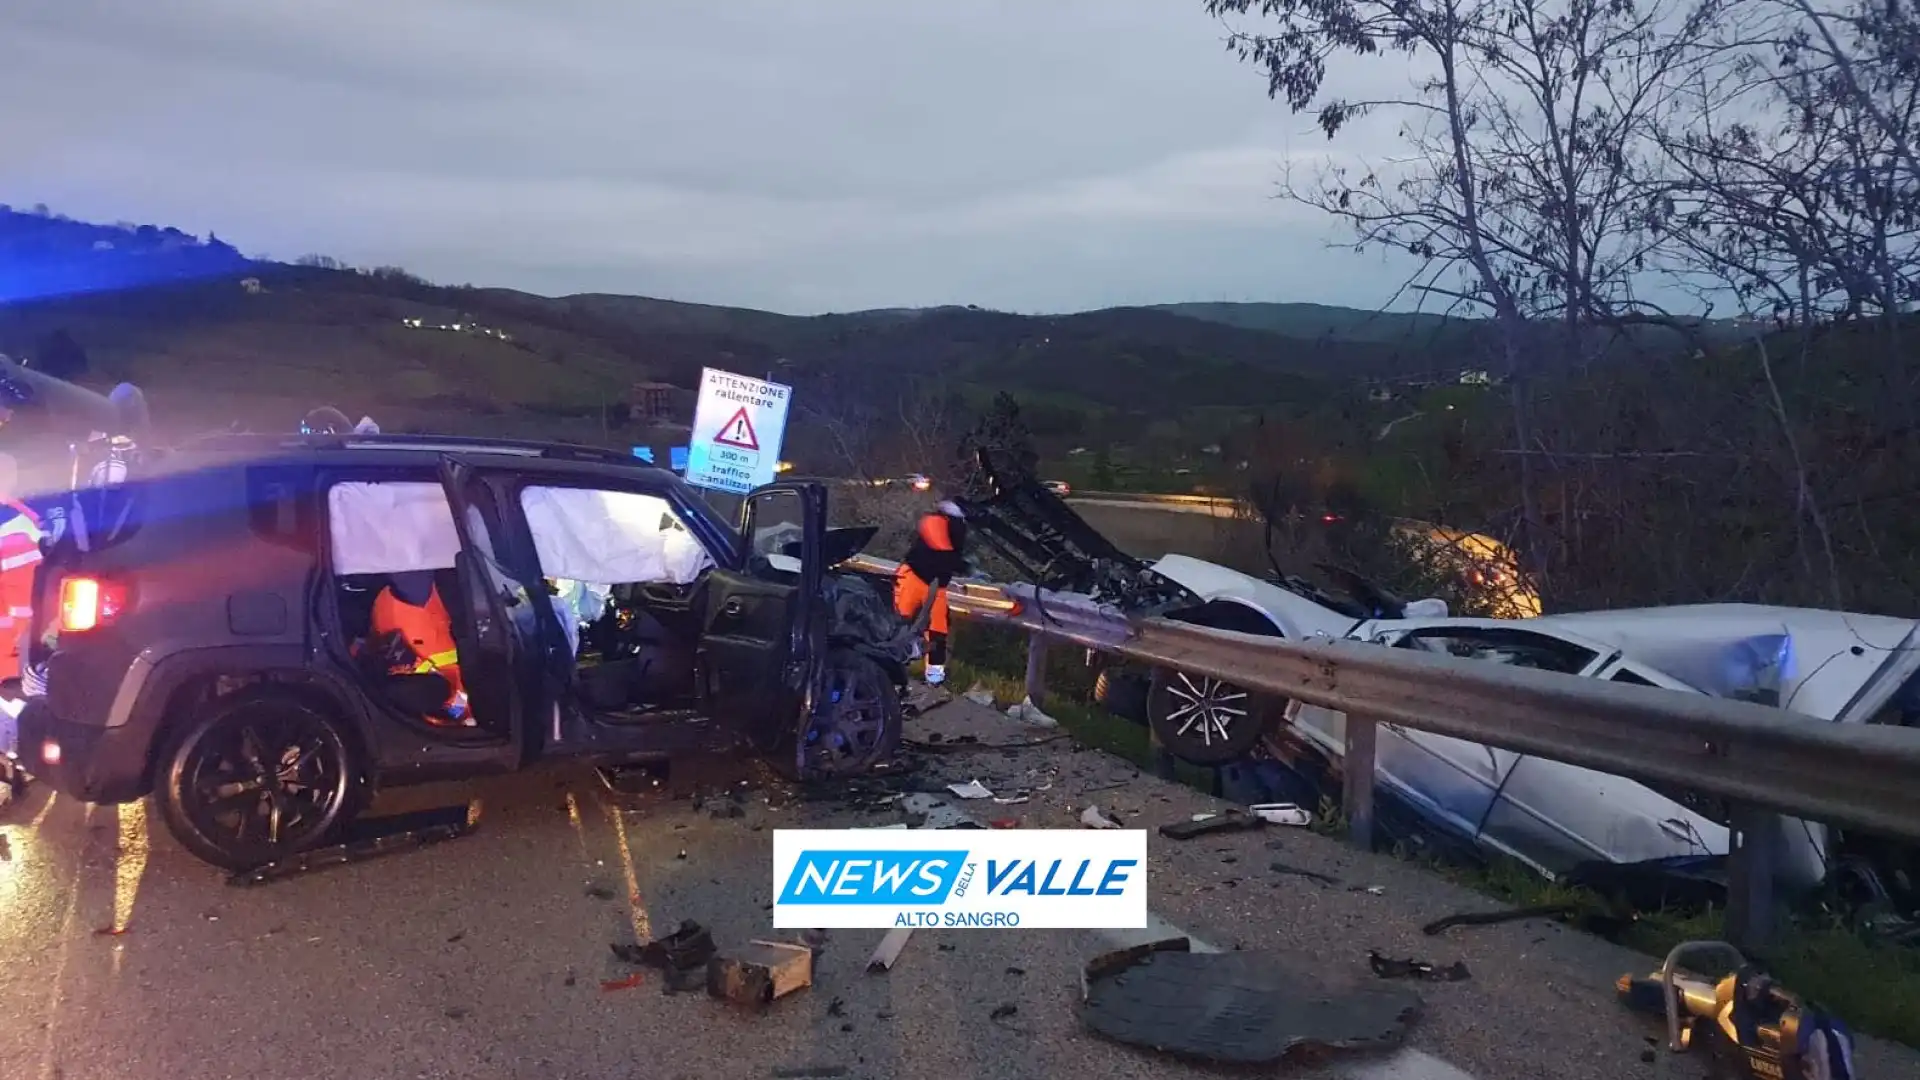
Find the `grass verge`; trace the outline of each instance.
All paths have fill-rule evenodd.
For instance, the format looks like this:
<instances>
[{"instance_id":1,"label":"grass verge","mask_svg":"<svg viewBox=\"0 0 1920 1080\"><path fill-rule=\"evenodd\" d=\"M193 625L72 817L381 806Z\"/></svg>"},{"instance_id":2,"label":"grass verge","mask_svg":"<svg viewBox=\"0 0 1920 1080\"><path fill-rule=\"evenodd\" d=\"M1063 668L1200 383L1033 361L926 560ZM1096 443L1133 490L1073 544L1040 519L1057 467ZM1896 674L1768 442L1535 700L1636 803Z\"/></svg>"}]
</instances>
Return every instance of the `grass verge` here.
<instances>
[{"instance_id":1,"label":"grass verge","mask_svg":"<svg viewBox=\"0 0 1920 1080\"><path fill-rule=\"evenodd\" d=\"M1851 1028L1920 1048L1920 950L1875 943L1842 924L1801 921L1787 928L1763 959L1782 984L1841 1017ZM1115 754L1147 770L1152 768L1147 729L1107 713L1091 700L1094 676L1080 651L1056 648L1048 656L1045 711L1081 744ZM972 624L956 628L949 683L957 692L983 685L1001 702L1020 701L1024 696L1025 638L1018 634ZM1574 904L1598 914L1608 905L1598 894L1547 881L1519 864L1498 861L1484 870L1434 863L1428 867L1448 879L1514 906ZM1725 938L1721 911L1685 916L1661 911L1642 913L1622 943L1658 959L1682 941ZM1182 765L1176 771L1177 779L1201 790L1213 791L1213 771ZM1344 833L1344 820L1337 810L1317 815L1317 828ZM1657 967L1657 959L1649 959L1648 971Z\"/></svg>"}]
</instances>

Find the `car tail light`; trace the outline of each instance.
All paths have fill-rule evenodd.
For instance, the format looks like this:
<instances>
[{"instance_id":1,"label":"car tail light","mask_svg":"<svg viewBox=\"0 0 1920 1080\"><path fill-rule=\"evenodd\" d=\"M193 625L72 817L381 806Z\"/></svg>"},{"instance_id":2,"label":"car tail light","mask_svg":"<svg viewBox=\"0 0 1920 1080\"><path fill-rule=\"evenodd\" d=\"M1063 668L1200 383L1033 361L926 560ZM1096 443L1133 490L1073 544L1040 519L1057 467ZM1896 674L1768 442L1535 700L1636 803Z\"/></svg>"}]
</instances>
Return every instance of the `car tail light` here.
<instances>
[{"instance_id":1,"label":"car tail light","mask_svg":"<svg viewBox=\"0 0 1920 1080\"><path fill-rule=\"evenodd\" d=\"M84 576L71 576L63 579L60 584L58 629L67 632L85 632L110 624L119 616L126 606L126 592L122 586L96 578Z\"/></svg>"}]
</instances>

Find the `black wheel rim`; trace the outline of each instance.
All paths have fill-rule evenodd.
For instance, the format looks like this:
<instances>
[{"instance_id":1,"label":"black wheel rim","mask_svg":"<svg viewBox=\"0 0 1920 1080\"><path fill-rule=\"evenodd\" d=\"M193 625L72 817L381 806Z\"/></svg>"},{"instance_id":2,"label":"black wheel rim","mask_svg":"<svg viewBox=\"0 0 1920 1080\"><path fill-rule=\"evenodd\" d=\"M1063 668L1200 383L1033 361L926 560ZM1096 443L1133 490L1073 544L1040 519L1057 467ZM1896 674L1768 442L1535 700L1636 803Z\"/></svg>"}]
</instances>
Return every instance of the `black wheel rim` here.
<instances>
[{"instance_id":1,"label":"black wheel rim","mask_svg":"<svg viewBox=\"0 0 1920 1080\"><path fill-rule=\"evenodd\" d=\"M182 785L190 816L203 836L234 852L295 850L314 840L331 826L346 795L347 783L338 738L319 720L297 715L237 718L206 731L193 753Z\"/></svg>"},{"instance_id":2,"label":"black wheel rim","mask_svg":"<svg viewBox=\"0 0 1920 1080\"><path fill-rule=\"evenodd\" d=\"M1171 738L1210 748L1231 741L1233 727L1248 716L1248 694L1236 687L1212 678L1175 672L1166 681L1169 706L1164 723L1173 731Z\"/></svg>"},{"instance_id":3,"label":"black wheel rim","mask_svg":"<svg viewBox=\"0 0 1920 1080\"><path fill-rule=\"evenodd\" d=\"M806 761L809 771L817 775L836 775L864 768L876 752L885 734L887 712L883 689L878 680L856 669L830 668L826 674L825 693L807 737Z\"/></svg>"}]
</instances>

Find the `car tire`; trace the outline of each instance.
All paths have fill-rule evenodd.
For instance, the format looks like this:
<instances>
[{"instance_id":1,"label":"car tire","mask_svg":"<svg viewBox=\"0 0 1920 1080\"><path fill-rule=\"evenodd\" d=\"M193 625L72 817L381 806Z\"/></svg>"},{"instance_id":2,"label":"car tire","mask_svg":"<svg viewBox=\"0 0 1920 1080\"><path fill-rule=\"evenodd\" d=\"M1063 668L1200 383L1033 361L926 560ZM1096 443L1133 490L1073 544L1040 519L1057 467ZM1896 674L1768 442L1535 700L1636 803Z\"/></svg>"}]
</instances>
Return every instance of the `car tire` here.
<instances>
[{"instance_id":1,"label":"car tire","mask_svg":"<svg viewBox=\"0 0 1920 1080\"><path fill-rule=\"evenodd\" d=\"M207 715L188 724L170 743L156 773L155 798L168 829L188 851L205 862L232 871L252 870L315 846L347 822L360 809L361 763L352 734L341 720L308 700L281 692L256 690L216 703Z\"/></svg>"},{"instance_id":2,"label":"car tire","mask_svg":"<svg viewBox=\"0 0 1920 1080\"><path fill-rule=\"evenodd\" d=\"M825 660L824 697L806 734L801 754L803 775L808 779L836 779L862 774L893 759L903 736L904 712L896 683L877 661L852 649L833 649Z\"/></svg>"},{"instance_id":3,"label":"car tire","mask_svg":"<svg viewBox=\"0 0 1920 1080\"><path fill-rule=\"evenodd\" d=\"M1256 745L1284 710L1284 702L1277 702L1216 679L1158 668L1154 670L1146 702L1147 722L1162 746L1178 760L1201 766L1217 766L1241 759Z\"/></svg>"}]
</instances>

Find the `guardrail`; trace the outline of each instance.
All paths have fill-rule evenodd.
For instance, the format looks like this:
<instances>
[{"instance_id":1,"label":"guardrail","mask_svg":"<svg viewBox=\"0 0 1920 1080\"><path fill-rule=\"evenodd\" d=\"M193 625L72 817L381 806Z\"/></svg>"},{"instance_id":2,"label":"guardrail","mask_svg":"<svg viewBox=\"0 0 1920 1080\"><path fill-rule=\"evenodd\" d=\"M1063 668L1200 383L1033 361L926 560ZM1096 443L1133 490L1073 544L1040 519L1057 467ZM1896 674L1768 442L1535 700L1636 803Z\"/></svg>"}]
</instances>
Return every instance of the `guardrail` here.
<instances>
[{"instance_id":1,"label":"guardrail","mask_svg":"<svg viewBox=\"0 0 1920 1080\"><path fill-rule=\"evenodd\" d=\"M1769 706L1345 641L1294 641L1205 628L1160 618L1134 620L1078 596L1037 592L1029 586L956 581L948 593L953 617L1025 630L1029 636L1025 688L1036 703L1043 701L1046 647L1051 641L1070 643L1149 665L1217 678L1252 691L1340 710L1347 714L1343 794L1352 842L1367 848L1372 844L1376 738L1379 723L1395 724L1646 781L1678 786L1727 799L1735 809L1728 930L1735 943L1750 947L1763 942L1774 921L1771 891L1780 814L1857 828L1906 841L1920 841L1920 729L1823 722ZM891 576L898 564L862 555L843 565L858 572Z\"/></svg>"}]
</instances>

